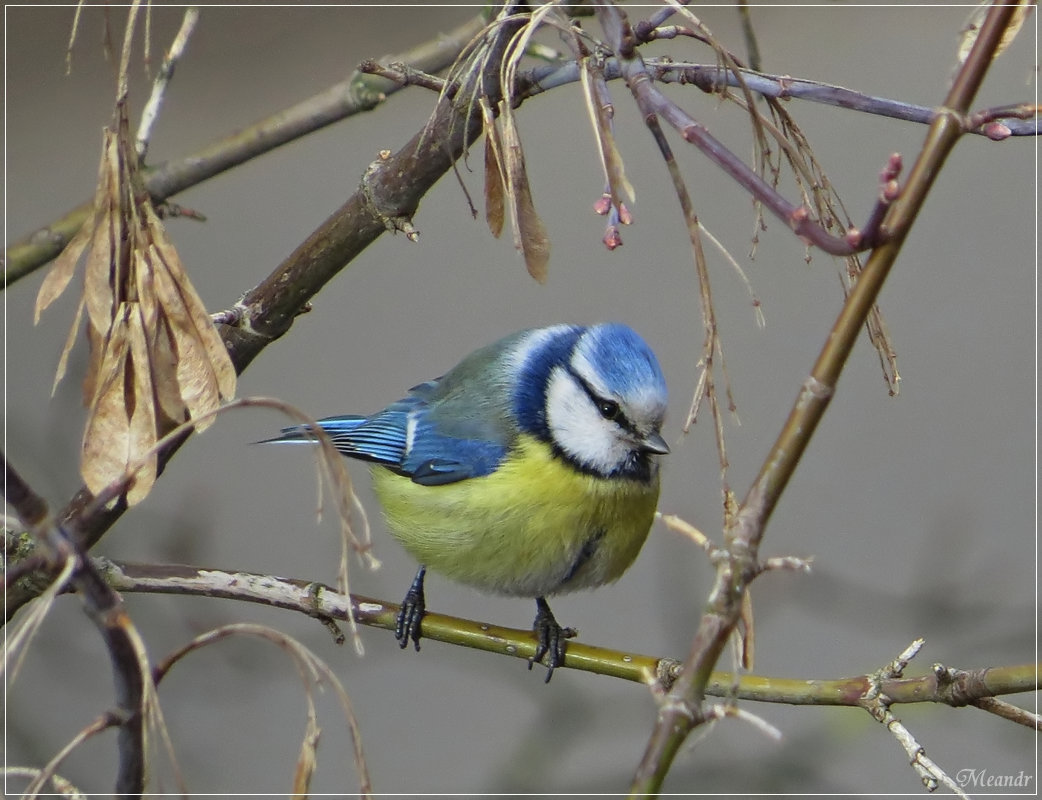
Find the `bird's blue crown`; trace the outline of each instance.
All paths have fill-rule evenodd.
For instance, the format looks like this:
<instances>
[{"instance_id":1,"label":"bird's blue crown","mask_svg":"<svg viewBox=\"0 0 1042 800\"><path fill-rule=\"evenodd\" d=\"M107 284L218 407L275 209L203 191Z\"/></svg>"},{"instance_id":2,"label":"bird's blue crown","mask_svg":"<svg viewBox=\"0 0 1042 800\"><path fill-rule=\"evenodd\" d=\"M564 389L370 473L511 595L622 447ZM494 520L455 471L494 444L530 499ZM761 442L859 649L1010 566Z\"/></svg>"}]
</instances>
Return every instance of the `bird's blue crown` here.
<instances>
[{"instance_id":1,"label":"bird's blue crown","mask_svg":"<svg viewBox=\"0 0 1042 800\"><path fill-rule=\"evenodd\" d=\"M587 367L588 374L596 377L597 385L592 388L608 398L617 397L648 409L657 409L664 415L668 397L665 379L656 356L644 340L629 326L619 323L604 323L586 327L571 325L562 325L531 331L529 336L521 340L518 354L521 365L515 385L514 410L520 429L548 441L551 437L545 412L550 373L558 367L574 371L576 361L581 360Z\"/></svg>"}]
</instances>

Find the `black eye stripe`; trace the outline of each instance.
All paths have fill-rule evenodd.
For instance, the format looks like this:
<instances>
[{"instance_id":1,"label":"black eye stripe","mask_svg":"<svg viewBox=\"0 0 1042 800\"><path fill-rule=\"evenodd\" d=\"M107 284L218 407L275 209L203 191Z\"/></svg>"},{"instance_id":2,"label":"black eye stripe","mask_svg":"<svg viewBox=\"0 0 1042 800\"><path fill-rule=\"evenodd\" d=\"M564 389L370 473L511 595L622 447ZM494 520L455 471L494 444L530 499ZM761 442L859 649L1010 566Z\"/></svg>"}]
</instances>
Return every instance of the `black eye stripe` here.
<instances>
[{"instance_id":1,"label":"black eye stripe","mask_svg":"<svg viewBox=\"0 0 1042 800\"><path fill-rule=\"evenodd\" d=\"M604 418L614 422L624 429L633 432L633 426L619 406L617 402L609 398L600 397L590 384L569 364L567 370L577 383L586 393L594 405L601 413ZM603 408L607 403L615 407L615 412L613 416L604 413Z\"/></svg>"}]
</instances>

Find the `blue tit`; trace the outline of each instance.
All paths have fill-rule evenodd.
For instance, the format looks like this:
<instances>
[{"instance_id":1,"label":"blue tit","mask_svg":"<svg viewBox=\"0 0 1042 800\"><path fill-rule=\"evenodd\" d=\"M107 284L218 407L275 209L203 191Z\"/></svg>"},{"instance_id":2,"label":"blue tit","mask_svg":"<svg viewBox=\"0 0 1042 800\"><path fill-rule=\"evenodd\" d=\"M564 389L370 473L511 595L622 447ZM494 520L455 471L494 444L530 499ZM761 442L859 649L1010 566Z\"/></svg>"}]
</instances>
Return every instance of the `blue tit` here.
<instances>
[{"instance_id":1,"label":"blue tit","mask_svg":"<svg viewBox=\"0 0 1042 800\"><path fill-rule=\"evenodd\" d=\"M427 568L480 590L537 599L535 661L543 661L550 676L563 663L566 641L575 632L557 624L545 597L613 582L633 563L648 535L659 497L659 456L670 451L660 433L667 405L666 383L654 353L637 333L623 324L612 323L589 326L557 325L520 331L472 353L442 377L413 387L405 398L370 416L335 416L317 422L344 456L371 462L374 491L384 510L388 529L421 566L396 618L396 638L403 649L411 639L418 650L425 605L423 581ZM314 442L305 426L287 428L270 442Z\"/></svg>"}]
</instances>

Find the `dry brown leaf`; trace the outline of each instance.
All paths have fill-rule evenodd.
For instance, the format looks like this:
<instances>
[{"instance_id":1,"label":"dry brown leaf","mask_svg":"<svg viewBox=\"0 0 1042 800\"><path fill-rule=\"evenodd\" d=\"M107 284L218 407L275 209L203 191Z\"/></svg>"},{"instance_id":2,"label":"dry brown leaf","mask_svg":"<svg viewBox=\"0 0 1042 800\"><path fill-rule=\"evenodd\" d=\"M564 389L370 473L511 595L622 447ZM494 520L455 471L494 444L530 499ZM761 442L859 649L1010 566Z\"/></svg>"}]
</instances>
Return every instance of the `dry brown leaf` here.
<instances>
[{"instance_id":1,"label":"dry brown leaf","mask_svg":"<svg viewBox=\"0 0 1042 800\"><path fill-rule=\"evenodd\" d=\"M505 219L504 204L505 180L501 154L502 147L498 128L487 100L482 97L481 106L485 139L485 211L486 221L493 236L497 238L501 236Z\"/></svg>"},{"instance_id":2,"label":"dry brown leaf","mask_svg":"<svg viewBox=\"0 0 1042 800\"><path fill-rule=\"evenodd\" d=\"M189 366L211 376L208 380L213 382L217 392L217 398L212 404L196 409L195 414L201 414L216 407L221 399L229 399L234 395L236 380L234 367L213 324L183 272L181 274L184 283L178 286L176 273L158 266L154 274L157 285L162 284L162 296L170 305L164 303L163 310L172 325L171 329L175 334L175 347L183 334L194 339L193 351L199 349L198 364L183 365L184 355L177 348L178 370L183 375L185 367Z\"/></svg>"},{"instance_id":3,"label":"dry brown leaf","mask_svg":"<svg viewBox=\"0 0 1042 800\"><path fill-rule=\"evenodd\" d=\"M152 384L152 375L146 329L142 317L140 304L126 304L129 308L127 337L129 341L133 399L129 419L128 458L132 464L142 464L135 474L135 479L127 494L127 503L132 506L146 497L157 477L158 458L156 453L149 452L157 440L157 432L155 399ZM131 384L129 379L125 391L131 392Z\"/></svg>"},{"instance_id":4,"label":"dry brown leaf","mask_svg":"<svg viewBox=\"0 0 1042 800\"><path fill-rule=\"evenodd\" d=\"M81 256L91 237L92 231L92 219L87 219L53 263L38 292L34 312L34 324L38 324L42 313L64 292L71 280Z\"/></svg>"},{"instance_id":5,"label":"dry brown leaf","mask_svg":"<svg viewBox=\"0 0 1042 800\"><path fill-rule=\"evenodd\" d=\"M504 224L504 185L502 169L493 145L490 135L486 132L485 157L485 215L487 224L493 236L497 239L501 236Z\"/></svg>"},{"instance_id":6,"label":"dry brown leaf","mask_svg":"<svg viewBox=\"0 0 1042 800\"><path fill-rule=\"evenodd\" d=\"M150 377L156 401L157 434L161 434L185 420L186 416L177 381L177 362L167 321L160 308L154 288L153 265L148 252L137 249L134 254L135 266L136 294L149 360Z\"/></svg>"},{"instance_id":7,"label":"dry brown leaf","mask_svg":"<svg viewBox=\"0 0 1042 800\"><path fill-rule=\"evenodd\" d=\"M126 73L132 42L136 3L132 7L124 39L113 123L105 129L92 215L55 262L36 299L36 319L67 287L85 250L83 293L57 369L55 386L64 373L85 312L89 354L83 390L88 413L81 450L81 473L90 490L96 492L120 478L129 465L139 470L126 498L133 505L147 494L156 478L157 457L146 455L162 435L187 418L206 414L234 395L237 378L233 364L201 300L196 293L144 187L129 130ZM212 417L197 426L200 430L212 423Z\"/></svg>"},{"instance_id":8,"label":"dry brown leaf","mask_svg":"<svg viewBox=\"0 0 1042 800\"><path fill-rule=\"evenodd\" d=\"M130 255L132 260L133 296L134 301L140 306L140 312L145 331L149 334L148 338L150 349L154 343L154 339L158 333L158 305L153 286L153 265L150 259L148 250L136 246Z\"/></svg>"},{"instance_id":9,"label":"dry brown leaf","mask_svg":"<svg viewBox=\"0 0 1042 800\"><path fill-rule=\"evenodd\" d=\"M97 494L125 471L130 459L130 420L126 400L129 356L128 325L129 308L124 304L120 309L105 342L98 375L97 390L91 401L81 451L81 473L88 488L92 493Z\"/></svg>"},{"instance_id":10,"label":"dry brown leaf","mask_svg":"<svg viewBox=\"0 0 1042 800\"><path fill-rule=\"evenodd\" d=\"M52 386L51 396L53 397L59 384L63 378L67 370L68 358L77 338L82 320L85 303L81 295L75 314L73 322L69 329L64 346L61 352L54 379Z\"/></svg>"},{"instance_id":11,"label":"dry brown leaf","mask_svg":"<svg viewBox=\"0 0 1042 800\"><path fill-rule=\"evenodd\" d=\"M215 375L221 398L230 400L236 392L237 375L226 348L204 305L192 285L176 251L153 208L148 204L145 208L148 231L154 243L149 252L156 274L163 272L161 265L165 266L178 291L182 302L196 331L197 337L206 353L210 367Z\"/></svg>"},{"instance_id":12,"label":"dry brown leaf","mask_svg":"<svg viewBox=\"0 0 1042 800\"><path fill-rule=\"evenodd\" d=\"M105 337L100 334L88 323L85 327L88 343L88 365L82 388L82 401L85 407L90 408L94 397L97 379L100 372L100 363L104 348ZM97 366L93 363L97 361Z\"/></svg>"},{"instance_id":13,"label":"dry brown leaf","mask_svg":"<svg viewBox=\"0 0 1042 800\"><path fill-rule=\"evenodd\" d=\"M195 327L169 274L163 268L154 272L154 284L158 299L173 336L177 381L181 398L189 417L196 417L217 406L220 400L217 378L196 333ZM202 430L212 423L212 419L200 424Z\"/></svg>"},{"instance_id":14,"label":"dry brown leaf","mask_svg":"<svg viewBox=\"0 0 1042 800\"><path fill-rule=\"evenodd\" d=\"M550 250L550 241L544 225L535 210L527 180L517 188L520 217L520 236L527 270L532 277L541 283L546 283Z\"/></svg>"},{"instance_id":15,"label":"dry brown leaf","mask_svg":"<svg viewBox=\"0 0 1042 800\"><path fill-rule=\"evenodd\" d=\"M94 234L86 262L84 281L84 296L91 328L103 335L113 323L113 314L118 305L114 282L115 263L119 256L123 228L120 214L119 163L118 150L115 134L106 128L102 159L105 166L95 201Z\"/></svg>"},{"instance_id":16,"label":"dry brown leaf","mask_svg":"<svg viewBox=\"0 0 1042 800\"><path fill-rule=\"evenodd\" d=\"M292 798L308 798L313 776L317 766L317 751L321 730L318 724L314 706L309 697L309 707L305 733L301 743L301 747L296 764L293 782Z\"/></svg>"},{"instance_id":17,"label":"dry brown leaf","mask_svg":"<svg viewBox=\"0 0 1042 800\"><path fill-rule=\"evenodd\" d=\"M503 157L507 179L507 200L512 221L515 247L522 252L528 273L541 284L547 279L550 244L546 229L534 208L520 139L516 125L510 116L506 114L503 118Z\"/></svg>"},{"instance_id":18,"label":"dry brown leaf","mask_svg":"<svg viewBox=\"0 0 1042 800\"><path fill-rule=\"evenodd\" d=\"M95 346L106 342L110 326L114 326L114 314L119 305L113 284L114 260L119 256L118 244L122 238L120 231L122 227L119 215L118 178L119 163L115 145L115 136L106 130L104 147L102 152L103 174L96 199L94 216L95 228L83 275L83 296L89 328L93 335L84 384L93 386L91 392L84 395L92 398L85 401L90 407L93 402L94 386L103 381L102 364L104 348Z\"/></svg>"},{"instance_id":19,"label":"dry brown leaf","mask_svg":"<svg viewBox=\"0 0 1042 800\"><path fill-rule=\"evenodd\" d=\"M54 262L37 295L34 318L34 324L39 322L41 315L66 289L85 250L90 243L87 272L96 278L107 269L107 244L103 246L100 231L111 227L110 205L110 192L112 172L110 166L111 144L106 136L99 168L98 184L91 213L66 247ZM93 297L92 307L96 316L107 321L98 333L106 332L111 322L111 294L106 281L95 280L95 292L89 293L85 290L82 294L59 359L52 388L52 397L67 370L68 358L77 338L88 296ZM101 350L93 348L84 390L84 403L90 404ZM108 312L104 311L108 301ZM101 248L95 253L95 246Z\"/></svg>"},{"instance_id":20,"label":"dry brown leaf","mask_svg":"<svg viewBox=\"0 0 1042 800\"><path fill-rule=\"evenodd\" d=\"M164 314L159 314L157 321L157 335L150 350L152 370L152 382L154 387L161 423L159 430L165 431L185 421L187 417L185 405L180 392L177 375L177 356L175 350L174 335Z\"/></svg>"}]
</instances>

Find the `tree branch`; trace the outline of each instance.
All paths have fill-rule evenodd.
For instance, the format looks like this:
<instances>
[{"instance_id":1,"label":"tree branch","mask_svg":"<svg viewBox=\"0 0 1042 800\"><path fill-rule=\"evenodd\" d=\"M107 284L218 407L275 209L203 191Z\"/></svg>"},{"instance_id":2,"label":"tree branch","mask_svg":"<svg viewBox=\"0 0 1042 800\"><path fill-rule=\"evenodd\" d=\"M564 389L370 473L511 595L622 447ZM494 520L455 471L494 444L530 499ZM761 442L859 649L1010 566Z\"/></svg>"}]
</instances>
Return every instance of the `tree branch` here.
<instances>
[{"instance_id":1,"label":"tree branch","mask_svg":"<svg viewBox=\"0 0 1042 800\"><path fill-rule=\"evenodd\" d=\"M783 100L796 99L929 126L937 112L936 108L868 94L833 84L803 78L759 72L748 69L724 69L718 64L702 64L663 58L646 58L644 64L656 82L694 85L708 93L720 93L727 88L746 88L760 95ZM1026 102L975 111L966 115L966 133L998 139L1014 136L1038 136L1040 132L1039 105ZM519 80L524 89L519 94L523 97L530 97L579 80L580 68L575 61L558 65L541 65L519 73ZM623 68L618 58L611 57L602 61L605 80L617 80L623 76ZM1009 130L1006 135L997 137L987 124L996 122L1003 124Z\"/></svg>"},{"instance_id":2,"label":"tree branch","mask_svg":"<svg viewBox=\"0 0 1042 800\"><path fill-rule=\"evenodd\" d=\"M115 792L139 797L144 788L146 755L144 727L149 676L147 664L143 664L143 646L118 594L103 579L78 543L78 537L48 519L45 504L8 461L4 453L0 452L4 473L4 496L25 523L36 528L38 542L56 571L69 562L74 564L69 581L83 601L86 611L101 635L109 655L114 676L117 712L119 763ZM50 774L43 774L37 778L41 784Z\"/></svg>"},{"instance_id":3,"label":"tree branch","mask_svg":"<svg viewBox=\"0 0 1042 800\"><path fill-rule=\"evenodd\" d=\"M719 697L795 705L858 706L873 686L894 704L927 702L960 707L999 696L1042 688L1035 664L966 671L934 667L929 674L916 677L880 677L872 674L838 679L793 679L713 671L705 694ZM301 613L321 621L349 619L349 613L362 625L393 631L399 605L356 594L344 595L321 583L218 568L171 564L143 564L119 562L96 556L92 562L111 588L121 592L187 595L244 601ZM678 660L598 647L571 640L565 655L564 667L669 689L682 666ZM424 638L525 660L535 652L536 643L532 631L502 627L428 611L424 618Z\"/></svg>"}]
</instances>

